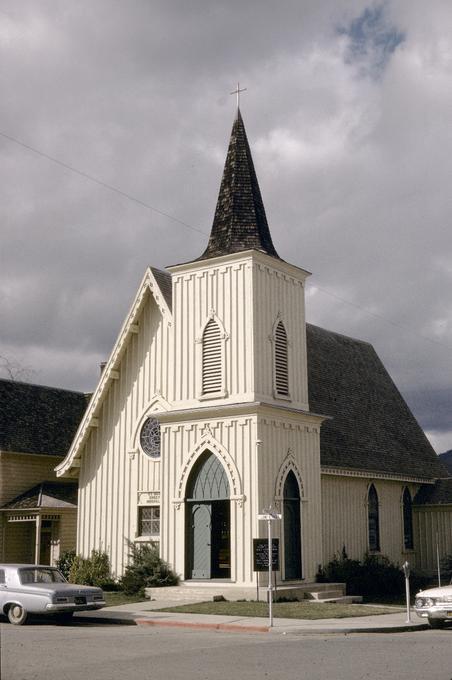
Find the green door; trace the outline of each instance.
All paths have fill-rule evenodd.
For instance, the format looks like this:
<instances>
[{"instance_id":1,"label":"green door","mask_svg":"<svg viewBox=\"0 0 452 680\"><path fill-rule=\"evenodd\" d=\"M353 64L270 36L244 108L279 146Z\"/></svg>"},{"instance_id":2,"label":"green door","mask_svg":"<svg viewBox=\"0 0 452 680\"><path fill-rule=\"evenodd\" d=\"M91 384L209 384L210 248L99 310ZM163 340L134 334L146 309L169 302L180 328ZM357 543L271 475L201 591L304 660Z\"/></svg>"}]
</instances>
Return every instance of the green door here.
<instances>
[{"instance_id":1,"label":"green door","mask_svg":"<svg viewBox=\"0 0 452 680\"><path fill-rule=\"evenodd\" d=\"M186 512L186 578L200 579L223 578L230 578L230 515L229 482L224 468L219 459L208 450L200 457L191 474L187 487Z\"/></svg>"},{"instance_id":2,"label":"green door","mask_svg":"<svg viewBox=\"0 0 452 680\"><path fill-rule=\"evenodd\" d=\"M300 505L300 495L298 483L294 473L290 471L286 479L284 486L283 516L284 532L284 576L286 580L302 579L301 546L301 528Z\"/></svg>"},{"instance_id":3,"label":"green door","mask_svg":"<svg viewBox=\"0 0 452 680\"><path fill-rule=\"evenodd\" d=\"M192 553L190 561L192 565L191 578L200 579L207 579L211 578L211 530L212 526L211 521L211 505L207 503L193 503L191 506L191 528L192 536L191 547Z\"/></svg>"}]
</instances>

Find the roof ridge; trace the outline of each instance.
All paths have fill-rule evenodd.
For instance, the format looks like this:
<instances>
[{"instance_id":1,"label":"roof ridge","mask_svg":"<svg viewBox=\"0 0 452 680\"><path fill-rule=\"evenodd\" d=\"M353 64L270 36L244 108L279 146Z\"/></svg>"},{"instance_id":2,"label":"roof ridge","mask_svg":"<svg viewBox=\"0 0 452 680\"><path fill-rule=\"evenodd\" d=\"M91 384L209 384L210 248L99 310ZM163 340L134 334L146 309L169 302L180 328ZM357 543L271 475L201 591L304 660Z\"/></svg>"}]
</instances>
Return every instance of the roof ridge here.
<instances>
[{"instance_id":1,"label":"roof ridge","mask_svg":"<svg viewBox=\"0 0 452 680\"><path fill-rule=\"evenodd\" d=\"M73 390L66 388L59 387L55 387L50 385L45 385L38 383L34 383L20 380L16 380L4 378L0 378L0 383L8 383L12 384L16 386L24 386L41 389L54 391L59 392L65 392L79 395L84 396L85 392L78 390Z\"/></svg>"}]
</instances>

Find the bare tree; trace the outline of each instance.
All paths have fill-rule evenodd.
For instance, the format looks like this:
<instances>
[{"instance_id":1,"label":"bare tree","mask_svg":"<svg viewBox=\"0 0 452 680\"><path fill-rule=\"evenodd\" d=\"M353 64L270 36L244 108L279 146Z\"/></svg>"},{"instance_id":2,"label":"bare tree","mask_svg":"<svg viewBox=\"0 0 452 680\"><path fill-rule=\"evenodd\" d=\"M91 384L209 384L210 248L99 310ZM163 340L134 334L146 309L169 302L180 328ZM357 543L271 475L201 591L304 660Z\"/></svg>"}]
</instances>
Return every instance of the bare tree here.
<instances>
[{"instance_id":1,"label":"bare tree","mask_svg":"<svg viewBox=\"0 0 452 680\"><path fill-rule=\"evenodd\" d=\"M10 380L21 382L29 379L36 372L29 367L23 365L17 360L11 357L0 355L0 377L4 377Z\"/></svg>"}]
</instances>

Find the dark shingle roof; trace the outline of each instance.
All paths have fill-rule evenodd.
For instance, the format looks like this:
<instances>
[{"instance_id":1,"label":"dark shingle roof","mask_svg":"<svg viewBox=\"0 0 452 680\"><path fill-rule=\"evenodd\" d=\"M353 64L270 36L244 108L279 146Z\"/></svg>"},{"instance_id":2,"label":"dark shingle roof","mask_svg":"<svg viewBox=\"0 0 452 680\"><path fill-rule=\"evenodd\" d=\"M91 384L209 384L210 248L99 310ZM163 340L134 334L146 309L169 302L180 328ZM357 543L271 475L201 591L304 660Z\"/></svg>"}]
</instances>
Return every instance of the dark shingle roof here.
<instances>
[{"instance_id":1,"label":"dark shingle roof","mask_svg":"<svg viewBox=\"0 0 452 680\"><path fill-rule=\"evenodd\" d=\"M171 275L167 272L158 269L154 267L151 267L151 270L161 290L165 300L170 310L172 309L172 282Z\"/></svg>"},{"instance_id":2,"label":"dark shingle roof","mask_svg":"<svg viewBox=\"0 0 452 680\"><path fill-rule=\"evenodd\" d=\"M87 406L86 398L83 393L0 379L0 451L7 451L64 456L68 451L72 440Z\"/></svg>"},{"instance_id":3,"label":"dark shingle roof","mask_svg":"<svg viewBox=\"0 0 452 680\"><path fill-rule=\"evenodd\" d=\"M430 478L446 477L447 473L373 348L370 344L307 324L309 399L311 411L334 417L321 426L321 465Z\"/></svg>"},{"instance_id":4,"label":"dark shingle roof","mask_svg":"<svg viewBox=\"0 0 452 680\"><path fill-rule=\"evenodd\" d=\"M239 110L233 126L213 223L208 245L205 251L199 260L254 249L264 252L274 257L278 257L271 238L264 207L241 114Z\"/></svg>"},{"instance_id":5,"label":"dark shingle roof","mask_svg":"<svg viewBox=\"0 0 452 680\"><path fill-rule=\"evenodd\" d=\"M2 506L2 509L29 509L77 507L77 494L78 484L71 482L51 482L47 481L39 484L28 490Z\"/></svg>"},{"instance_id":6,"label":"dark shingle roof","mask_svg":"<svg viewBox=\"0 0 452 680\"><path fill-rule=\"evenodd\" d=\"M433 505L452 504L452 477L448 478L437 480L434 485L422 485L414 499L414 505Z\"/></svg>"},{"instance_id":7,"label":"dark shingle roof","mask_svg":"<svg viewBox=\"0 0 452 680\"><path fill-rule=\"evenodd\" d=\"M451 474L452 474L452 450L450 450L438 455L441 461Z\"/></svg>"}]
</instances>

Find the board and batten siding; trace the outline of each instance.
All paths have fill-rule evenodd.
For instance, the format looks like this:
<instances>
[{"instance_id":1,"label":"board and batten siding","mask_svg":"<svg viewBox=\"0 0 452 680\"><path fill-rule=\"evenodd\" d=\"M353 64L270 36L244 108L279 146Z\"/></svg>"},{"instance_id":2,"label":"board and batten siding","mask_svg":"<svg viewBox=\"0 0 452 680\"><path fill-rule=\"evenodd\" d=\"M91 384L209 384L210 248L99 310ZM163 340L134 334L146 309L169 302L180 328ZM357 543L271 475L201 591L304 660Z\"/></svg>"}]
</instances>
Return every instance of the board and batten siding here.
<instances>
[{"instance_id":1,"label":"board and batten siding","mask_svg":"<svg viewBox=\"0 0 452 680\"><path fill-rule=\"evenodd\" d=\"M446 556L452 554L452 505L434 505L426 507L422 506L414 507L414 537L416 552L416 568L420 571L430 574L436 573L437 569L437 545L438 545L440 560Z\"/></svg>"},{"instance_id":2,"label":"board and batten siding","mask_svg":"<svg viewBox=\"0 0 452 680\"><path fill-rule=\"evenodd\" d=\"M271 266L267 263L255 262L253 268L254 298L254 329L255 399L273 403L290 404L291 407L308 410L308 396L305 323L304 272L300 271L300 277L292 276L280 269L277 264ZM274 370L274 348L276 327L279 321L283 323L288 342L288 384L289 399L276 398L276 388Z\"/></svg>"},{"instance_id":3,"label":"board and batten siding","mask_svg":"<svg viewBox=\"0 0 452 680\"><path fill-rule=\"evenodd\" d=\"M204 405L210 400L205 399L200 403L199 398L202 394L202 377L201 373L202 339L204 328L212 317L220 323L224 352L222 359L224 363L224 388L228 393L221 403L233 403L239 401L251 401L253 392L253 328L252 273L251 263L248 258L237 262L216 267L198 265L195 272L173 273L174 360L174 377L172 399L175 408L183 408Z\"/></svg>"},{"instance_id":4,"label":"board and batten siding","mask_svg":"<svg viewBox=\"0 0 452 680\"><path fill-rule=\"evenodd\" d=\"M404 489L407 485L413 498L419 485L408 484L398 481L392 481L381 479L322 474L321 481L323 529L323 565L327 564L334 557L340 555L344 547L348 556L353 559L362 559L369 547L368 538L368 511L367 498L370 484L374 485L378 495L379 509L380 554L387 556L391 561L401 564L407 559L411 562L414 552L404 550L403 515L402 499ZM415 537L415 552L417 549L417 542Z\"/></svg>"},{"instance_id":5,"label":"board and batten siding","mask_svg":"<svg viewBox=\"0 0 452 680\"><path fill-rule=\"evenodd\" d=\"M111 381L97 417L98 427L92 427L84 449L79 477L78 532L77 551L87 557L93 548L107 551L110 556L113 574L122 574L129 552L128 541L136 538L138 491L156 492L160 491L160 459L151 459L141 452L139 446L132 448L139 426L157 394L166 399L169 381L169 354L171 328L148 293L137 323L138 333L132 334L117 369L120 377Z\"/></svg>"},{"instance_id":6,"label":"board and batten siding","mask_svg":"<svg viewBox=\"0 0 452 680\"><path fill-rule=\"evenodd\" d=\"M249 416L186 421L182 423L166 423L162 425L162 476L163 480L162 497L168 500L162 504L162 521L161 532L162 554L181 576L185 577L185 489L193 465L204 451L210 451L215 454L226 469L230 482L231 508L230 524L231 528L231 581L250 585L253 581L251 545L255 535L258 509L256 457L256 419L254 415Z\"/></svg>"},{"instance_id":7,"label":"board and batten siding","mask_svg":"<svg viewBox=\"0 0 452 680\"><path fill-rule=\"evenodd\" d=\"M259 418L258 431L259 439L262 443L258 448L259 500L259 512L271 505L282 512L282 521L273 522L273 535L280 538L280 554L281 564L280 579L284 579L284 552L283 529L284 522L283 489L284 482L289 470L294 470L297 478L301 479L301 535L303 577L307 580L314 580L318 565L322 560L320 478L320 453L319 424L314 424L305 416L282 417L276 414ZM266 537L266 523L255 520L256 537Z\"/></svg>"}]
</instances>

